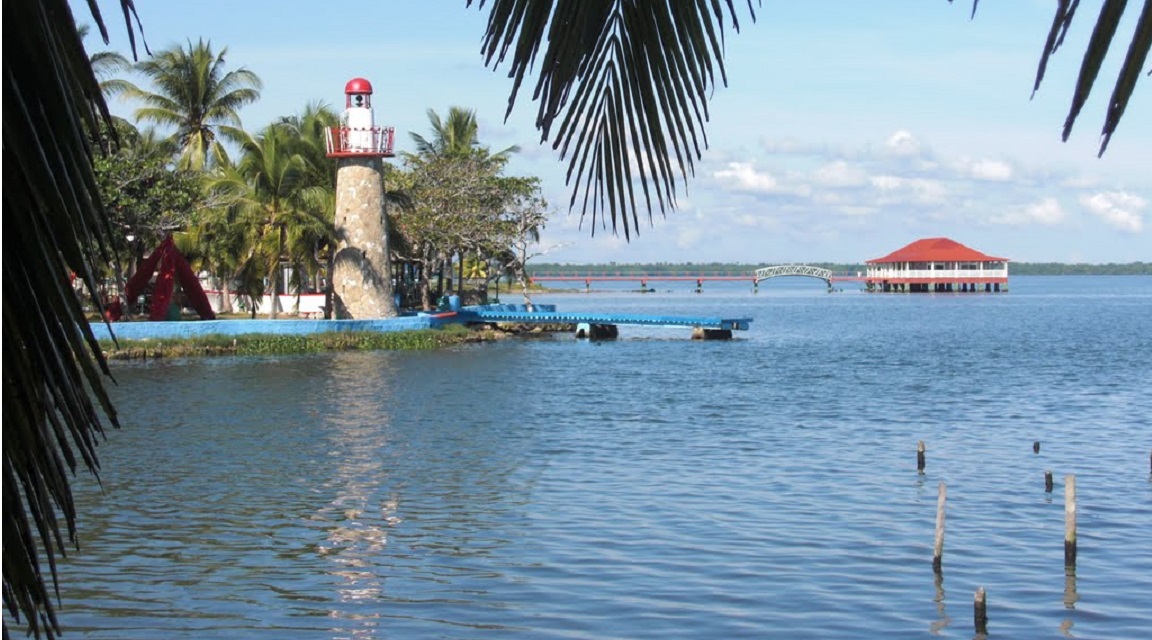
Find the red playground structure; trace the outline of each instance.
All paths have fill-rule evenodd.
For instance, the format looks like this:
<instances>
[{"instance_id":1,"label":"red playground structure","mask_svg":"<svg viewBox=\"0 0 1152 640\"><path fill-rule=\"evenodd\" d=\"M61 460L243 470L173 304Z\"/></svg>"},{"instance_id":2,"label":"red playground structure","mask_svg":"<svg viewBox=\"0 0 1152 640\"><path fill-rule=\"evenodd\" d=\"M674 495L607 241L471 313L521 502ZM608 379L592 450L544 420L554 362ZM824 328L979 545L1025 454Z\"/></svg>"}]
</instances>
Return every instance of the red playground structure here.
<instances>
[{"instance_id":1,"label":"red playground structure","mask_svg":"<svg viewBox=\"0 0 1152 640\"><path fill-rule=\"evenodd\" d=\"M141 261L135 274L127 282L125 288L125 297L129 308L133 305L155 274L156 279L151 299L149 320L156 321L166 320L177 279L191 306L203 320L212 320L216 317L196 274L192 271L187 261L174 244L170 234L157 247L150 255ZM122 318L123 312L118 300L109 305L106 312L107 320L116 321Z\"/></svg>"}]
</instances>

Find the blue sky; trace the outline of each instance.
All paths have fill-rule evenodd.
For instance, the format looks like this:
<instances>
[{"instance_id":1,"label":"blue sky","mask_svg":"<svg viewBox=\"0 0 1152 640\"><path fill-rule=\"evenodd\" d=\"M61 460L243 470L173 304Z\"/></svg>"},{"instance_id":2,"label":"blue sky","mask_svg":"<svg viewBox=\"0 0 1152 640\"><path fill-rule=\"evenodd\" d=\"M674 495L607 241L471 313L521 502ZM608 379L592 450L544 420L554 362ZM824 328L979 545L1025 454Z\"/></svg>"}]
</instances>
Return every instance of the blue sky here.
<instances>
[{"instance_id":1,"label":"blue sky","mask_svg":"<svg viewBox=\"0 0 1152 640\"><path fill-rule=\"evenodd\" d=\"M753 24L740 1L741 33L727 32L728 87L718 87L710 104L709 144L675 210L642 226L630 242L569 213L564 164L548 145L540 145L530 87L523 91L509 119L504 118L510 87L505 68L485 69L480 52L487 12L465 8L463 0L349 0L340 3L135 0L148 45L153 51L203 38L228 51L228 68L247 67L265 81L261 100L241 112L245 128L253 131L318 99L340 108L344 82L359 75L373 82L376 123L396 127L398 150L412 150L410 132L429 134L427 111L461 106L477 112L481 142L494 149L521 146L507 173L539 176L553 209L536 262L599 262L863 262L920 238L946 236L984 252L1024 262L1152 262L1152 107L1144 74L1104 158L1096 158L1105 105L1139 7L1130 7L1096 87L1068 142L1059 139L1081 57L1099 2L1084 2L1064 47L1053 57L1040 92L1030 99L1036 68L1052 12L1052 0L982 2L973 21L969 0L822 0L764 1ZM111 32L107 48L91 35L88 46L129 52L126 33L114 0L99 0ZM74 0L79 22L91 22L84 3ZM134 105L115 103L113 109L127 116Z\"/></svg>"}]
</instances>

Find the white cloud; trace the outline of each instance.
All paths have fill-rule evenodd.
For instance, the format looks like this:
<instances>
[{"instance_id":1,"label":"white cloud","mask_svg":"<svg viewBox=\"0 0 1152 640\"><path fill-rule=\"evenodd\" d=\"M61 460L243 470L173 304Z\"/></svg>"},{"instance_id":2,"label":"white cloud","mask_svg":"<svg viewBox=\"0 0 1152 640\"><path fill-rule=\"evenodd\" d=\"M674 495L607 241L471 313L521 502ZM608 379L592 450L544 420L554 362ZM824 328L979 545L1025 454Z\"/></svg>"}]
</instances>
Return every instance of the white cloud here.
<instances>
[{"instance_id":1,"label":"white cloud","mask_svg":"<svg viewBox=\"0 0 1152 640\"><path fill-rule=\"evenodd\" d=\"M996 181L1006 181L1011 179L1014 174L1013 168L1006 162L994 160L982 160L973 162L966 167L966 173L972 177L979 180Z\"/></svg>"},{"instance_id":2,"label":"white cloud","mask_svg":"<svg viewBox=\"0 0 1152 640\"><path fill-rule=\"evenodd\" d=\"M764 138L759 141L761 149L769 155L790 155L824 157L834 157L843 153L834 147L823 143L805 142L790 138L786 139L774 139Z\"/></svg>"},{"instance_id":3,"label":"white cloud","mask_svg":"<svg viewBox=\"0 0 1152 640\"><path fill-rule=\"evenodd\" d=\"M846 217L859 217L872 216L877 212L876 208L870 206L854 205L836 207L836 210Z\"/></svg>"},{"instance_id":4,"label":"white cloud","mask_svg":"<svg viewBox=\"0 0 1152 640\"><path fill-rule=\"evenodd\" d=\"M779 180L768 172L758 172L751 163L741 162L729 162L726 169L713 172L713 177L721 181L732 185L741 190L765 193L776 193L781 191Z\"/></svg>"},{"instance_id":5,"label":"white cloud","mask_svg":"<svg viewBox=\"0 0 1152 640\"><path fill-rule=\"evenodd\" d=\"M905 130L898 130L889 136L885 142L885 146L891 154L904 157L910 157L920 155L921 149L921 143L913 134Z\"/></svg>"},{"instance_id":6,"label":"white cloud","mask_svg":"<svg viewBox=\"0 0 1152 640\"><path fill-rule=\"evenodd\" d=\"M908 201L926 204L937 204L943 202L947 195L947 189L944 184L936 180L920 178L908 178L891 175L879 175L868 179L871 186L881 192L889 202L898 201Z\"/></svg>"},{"instance_id":7,"label":"white cloud","mask_svg":"<svg viewBox=\"0 0 1152 640\"><path fill-rule=\"evenodd\" d=\"M864 170L859 167L851 165L841 159L818 168L813 174L814 180L819 184L830 187L851 187L862 186L867 183L867 176Z\"/></svg>"},{"instance_id":8,"label":"white cloud","mask_svg":"<svg viewBox=\"0 0 1152 640\"><path fill-rule=\"evenodd\" d=\"M698 246L703 236L702 230L699 227L683 228L677 234L675 242L676 246L681 249L692 249Z\"/></svg>"},{"instance_id":9,"label":"white cloud","mask_svg":"<svg viewBox=\"0 0 1152 640\"><path fill-rule=\"evenodd\" d=\"M719 180L733 185L744 190L766 192L771 192L776 190L778 186L778 180L769 173L765 172L761 173L756 171L750 163L736 162L729 162L726 169L713 172L713 176Z\"/></svg>"},{"instance_id":10,"label":"white cloud","mask_svg":"<svg viewBox=\"0 0 1152 640\"><path fill-rule=\"evenodd\" d=\"M1081 196L1079 201L1082 206L1111 226L1123 231L1138 234L1143 231L1143 209L1149 204L1145 199L1139 196L1120 191L1113 191Z\"/></svg>"},{"instance_id":11,"label":"white cloud","mask_svg":"<svg viewBox=\"0 0 1152 640\"><path fill-rule=\"evenodd\" d=\"M904 183L905 179L897 176L885 175L877 176L870 179L871 186L883 191L896 190Z\"/></svg>"},{"instance_id":12,"label":"white cloud","mask_svg":"<svg viewBox=\"0 0 1152 640\"><path fill-rule=\"evenodd\" d=\"M998 214L991 216L988 221L995 224L1017 226L1033 225L1056 226L1064 222L1067 217L1059 202L1054 198L1047 198L1025 206L1011 207Z\"/></svg>"}]
</instances>

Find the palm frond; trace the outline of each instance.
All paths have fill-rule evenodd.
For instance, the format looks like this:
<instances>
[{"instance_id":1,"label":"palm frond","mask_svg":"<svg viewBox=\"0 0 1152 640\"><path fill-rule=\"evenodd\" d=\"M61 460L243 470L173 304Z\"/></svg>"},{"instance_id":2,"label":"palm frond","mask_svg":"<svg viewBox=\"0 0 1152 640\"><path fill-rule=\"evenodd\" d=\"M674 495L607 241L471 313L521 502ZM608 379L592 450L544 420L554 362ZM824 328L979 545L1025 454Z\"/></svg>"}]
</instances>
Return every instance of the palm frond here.
<instances>
[{"instance_id":1,"label":"palm frond","mask_svg":"<svg viewBox=\"0 0 1152 640\"><path fill-rule=\"evenodd\" d=\"M1105 58L1113 47L1115 36L1127 5L1127 0L1102 0L1100 10L1082 58L1071 104L1062 129L1062 140L1067 141L1077 120L1095 85ZM1097 156L1102 156L1122 118L1140 76L1152 45L1152 0L1145 0L1140 14L1136 21L1132 37L1112 91L1101 132L1101 142ZM1039 90L1052 55L1057 52L1070 28L1079 6L1079 0L1057 0L1056 7L1037 69L1032 96ZM973 16L976 9L976 0L973 1Z\"/></svg>"},{"instance_id":2,"label":"palm frond","mask_svg":"<svg viewBox=\"0 0 1152 640\"><path fill-rule=\"evenodd\" d=\"M4 3L4 20L20 28L10 30L4 58L5 93L3 158L5 165L3 230L9 238L20 238L4 252L3 367L3 602L13 620L26 625L30 635L53 637L60 630L41 564L45 562L54 583L56 579L56 553L65 553L65 538L75 542L76 514L68 478L81 465L95 473L98 468L96 446L106 423L117 426L117 418L103 385L110 374L85 317L79 291L96 299L96 265L109 262L109 229L92 168L91 133L113 125L68 2L64 0L13 0ZM108 36L95 2L88 3L105 42ZM128 22L135 13L131 0L120 1Z\"/></svg>"},{"instance_id":3,"label":"palm frond","mask_svg":"<svg viewBox=\"0 0 1152 640\"><path fill-rule=\"evenodd\" d=\"M1138 20L1134 34L1108 104L1108 109L1102 131L1102 138L1098 157L1103 155L1113 134L1118 126L1137 83L1152 46L1152 0L1145 0L1144 7ZM1152 74L1151 68L1148 74Z\"/></svg>"},{"instance_id":4,"label":"palm frond","mask_svg":"<svg viewBox=\"0 0 1152 640\"><path fill-rule=\"evenodd\" d=\"M533 99L539 103L536 121L541 137L568 159L567 181L572 188L569 210L580 207L581 217L591 216L592 229L610 222L613 233L623 232L626 238L639 231L638 211L647 211L650 223L655 210L663 214L675 207L680 183L686 185L707 143L704 124L710 119L706 101L718 83L728 83L723 63L725 29L740 30L734 0L698 0L654 2L625 2L564 0L548 3L492 0L487 30L482 46L486 64L495 68L508 59L513 84L506 115L510 114L525 78L540 59ZM752 1L748 1L749 16L756 19ZM478 0L481 10L489 2ZM633 187L638 181L642 196Z\"/></svg>"}]
</instances>

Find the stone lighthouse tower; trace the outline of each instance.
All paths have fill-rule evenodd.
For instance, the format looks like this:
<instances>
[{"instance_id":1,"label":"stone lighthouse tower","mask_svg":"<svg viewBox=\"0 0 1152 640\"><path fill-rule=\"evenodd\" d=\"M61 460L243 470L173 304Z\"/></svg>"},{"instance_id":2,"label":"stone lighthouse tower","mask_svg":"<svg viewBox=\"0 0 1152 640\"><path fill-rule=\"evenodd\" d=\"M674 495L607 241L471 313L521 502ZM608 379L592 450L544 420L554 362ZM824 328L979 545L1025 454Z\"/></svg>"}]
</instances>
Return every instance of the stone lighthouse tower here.
<instances>
[{"instance_id":1,"label":"stone lighthouse tower","mask_svg":"<svg viewBox=\"0 0 1152 640\"><path fill-rule=\"evenodd\" d=\"M394 128L375 126L371 104L372 86L365 78L352 78L345 86L346 104L339 126L328 130L327 155L337 160L335 216L337 244L331 281L333 287L334 317L338 319L364 319L394 317L398 314L393 294L385 213L382 158L393 157Z\"/></svg>"}]
</instances>

